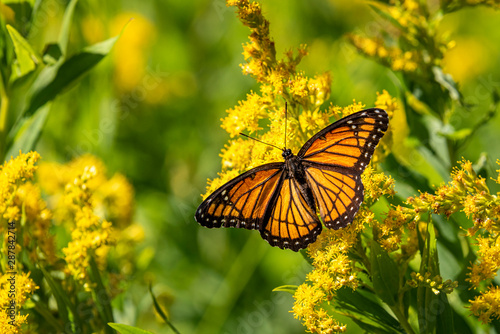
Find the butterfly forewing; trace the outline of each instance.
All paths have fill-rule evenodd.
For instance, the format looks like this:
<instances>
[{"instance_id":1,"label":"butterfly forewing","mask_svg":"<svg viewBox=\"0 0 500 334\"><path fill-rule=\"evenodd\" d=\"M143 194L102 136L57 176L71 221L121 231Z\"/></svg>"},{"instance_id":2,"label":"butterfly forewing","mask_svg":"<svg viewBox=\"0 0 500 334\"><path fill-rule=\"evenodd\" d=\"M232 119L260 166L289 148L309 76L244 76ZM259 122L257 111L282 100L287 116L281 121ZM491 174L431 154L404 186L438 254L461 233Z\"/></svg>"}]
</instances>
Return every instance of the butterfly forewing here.
<instances>
[{"instance_id":1,"label":"butterfly forewing","mask_svg":"<svg viewBox=\"0 0 500 334\"><path fill-rule=\"evenodd\" d=\"M306 171L307 178L309 185L313 192L322 220L326 227L336 229L342 228L351 223L363 200L363 186L360 175L352 175L344 174L331 170L321 169L313 167L309 167Z\"/></svg>"},{"instance_id":2,"label":"butterfly forewing","mask_svg":"<svg viewBox=\"0 0 500 334\"><path fill-rule=\"evenodd\" d=\"M373 154L375 148L388 126L388 118L387 114L384 110L375 108L361 111L346 117L336 122L319 132L305 143L297 156L302 160L304 164L310 163L322 165L325 168L343 168L347 174L361 174L368 164Z\"/></svg>"},{"instance_id":3,"label":"butterfly forewing","mask_svg":"<svg viewBox=\"0 0 500 334\"><path fill-rule=\"evenodd\" d=\"M307 246L309 243L314 242L321 231L321 223L316 214L316 209L308 205L296 182L293 178L283 179L282 185L269 217L261 229L261 236L269 242L273 246L277 246L281 248L288 248L296 251Z\"/></svg>"},{"instance_id":4,"label":"butterfly forewing","mask_svg":"<svg viewBox=\"0 0 500 334\"><path fill-rule=\"evenodd\" d=\"M271 163L253 169L239 176L225 184L208 197L199 207L194 218L202 225L210 228L217 227L236 227L250 229L259 229L261 221L264 215L267 206L271 201L273 195L279 185L279 180L282 174L283 163Z\"/></svg>"}]
</instances>

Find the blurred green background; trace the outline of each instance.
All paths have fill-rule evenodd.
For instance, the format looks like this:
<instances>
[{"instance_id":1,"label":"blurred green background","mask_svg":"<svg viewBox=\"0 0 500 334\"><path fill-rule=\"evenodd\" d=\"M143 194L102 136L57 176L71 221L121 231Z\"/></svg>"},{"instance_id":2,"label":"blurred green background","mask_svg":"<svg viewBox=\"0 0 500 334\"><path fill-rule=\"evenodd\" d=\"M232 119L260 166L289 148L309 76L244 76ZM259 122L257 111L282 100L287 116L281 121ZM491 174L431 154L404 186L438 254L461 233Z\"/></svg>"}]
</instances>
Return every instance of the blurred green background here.
<instances>
[{"instance_id":1,"label":"blurred green background","mask_svg":"<svg viewBox=\"0 0 500 334\"><path fill-rule=\"evenodd\" d=\"M44 160L65 162L84 153L94 154L105 161L110 174L120 172L126 175L136 190L136 220L145 228L145 241L137 247L137 254L144 263L143 269L125 283L128 290L121 296L123 308L114 320L160 333L167 332L167 327L155 315L146 285L151 282L160 302L168 311L171 320L181 333L304 333L304 328L291 312L293 297L285 292L271 292L274 287L289 284L301 284L310 268L300 254L271 247L256 232L229 229L211 230L198 225L192 217L205 191L207 178L214 178L220 170L219 152L229 137L220 127L220 119L252 90L258 91L258 86L252 78L242 74L239 64L243 62L241 44L248 41L248 29L239 22L232 8L226 8L224 0L148 0L99 1L90 0L78 2L71 32L69 50L77 50L118 34L125 24L129 23L111 54L77 84L56 99L37 147ZM382 21L365 3L356 1L294 0L287 1L261 0L265 16L269 19L278 55L301 44L307 44L310 52L299 68L309 75L330 70L333 78L331 101L340 107L359 100L371 107L378 91L385 89L394 96L398 96L397 77L389 70L357 54L344 36L348 31L372 35L383 26ZM456 126L477 120L488 109L491 89L500 89L500 12L479 6L445 16L441 31L451 35L458 45L445 58L445 69L460 83L466 101L477 104L471 112L458 114L453 121ZM32 26L32 42L40 48L48 42L56 40L66 2L62 0L41 1L42 18ZM484 151L493 159L500 158L499 143L500 118L496 116L490 124L477 133L462 155L475 163ZM348 332L356 332L354 323Z\"/></svg>"}]
</instances>

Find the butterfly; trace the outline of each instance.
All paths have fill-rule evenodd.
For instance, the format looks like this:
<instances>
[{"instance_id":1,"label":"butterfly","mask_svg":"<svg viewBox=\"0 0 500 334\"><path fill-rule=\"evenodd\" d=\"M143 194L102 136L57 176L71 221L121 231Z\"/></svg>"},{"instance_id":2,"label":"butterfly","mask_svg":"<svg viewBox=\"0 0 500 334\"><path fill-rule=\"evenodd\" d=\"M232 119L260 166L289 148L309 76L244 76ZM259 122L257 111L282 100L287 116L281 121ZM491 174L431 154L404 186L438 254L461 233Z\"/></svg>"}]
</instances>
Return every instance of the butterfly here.
<instances>
[{"instance_id":1,"label":"butterfly","mask_svg":"<svg viewBox=\"0 0 500 334\"><path fill-rule=\"evenodd\" d=\"M387 113L383 109L373 108L360 111L338 120L317 133L307 141L295 156L290 149L283 149L284 162L273 162L256 167L234 178L209 195L200 205L195 214L195 220L203 226L211 228L232 227L259 230L262 238L268 241L271 246L297 251L314 242L322 230L322 222L327 228L336 229L345 227L352 222L364 198L364 188L360 176L370 161L375 148L387 129L389 121Z\"/></svg>"}]
</instances>

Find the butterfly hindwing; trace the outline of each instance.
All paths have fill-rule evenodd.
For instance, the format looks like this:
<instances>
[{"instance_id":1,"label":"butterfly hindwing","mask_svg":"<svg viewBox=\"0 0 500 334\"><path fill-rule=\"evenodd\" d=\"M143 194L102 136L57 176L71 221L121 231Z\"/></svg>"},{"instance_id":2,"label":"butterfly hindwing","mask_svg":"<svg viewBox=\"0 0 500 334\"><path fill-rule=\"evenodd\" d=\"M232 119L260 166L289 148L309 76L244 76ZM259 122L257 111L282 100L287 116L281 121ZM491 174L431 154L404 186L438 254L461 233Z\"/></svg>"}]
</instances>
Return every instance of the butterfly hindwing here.
<instances>
[{"instance_id":1,"label":"butterfly hindwing","mask_svg":"<svg viewBox=\"0 0 500 334\"><path fill-rule=\"evenodd\" d=\"M310 187L313 192L322 220L326 227L336 229L345 227L352 222L363 200L363 186L360 175L345 174L332 170L323 169L312 167L306 169L307 179Z\"/></svg>"},{"instance_id":2,"label":"butterfly hindwing","mask_svg":"<svg viewBox=\"0 0 500 334\"><path fill-rule=\"evenodd\" d=\"M273 246L277 246L281 248L287 248L296 251L315 241L317 237L321 232L322 228L314 207L311 207L298 185L296 180L292 178L283 178L280 190L273 207L264 221L266 222L261 228L261 236Z\"/></svg>"},{"instance_id":3,"label":"butterfly hindwing","mask_svg":"<svg viewBox=\"0 0 500 334\"><path fill-rule=\"evenodd\" d=\"M338 168L343 169L345 174L361 174L367 166L380 139L381 139L388 127L388 117L386 112L382 109L372 108L355 113L339 120L319 132L306 142L297 155L305 165L309 163L320 165L324 168Z\"/></svg>"},{"instance_id":4,"label":"butterfly hindwing","mask_svg":"<svg viewBox=\"0 0 500 334\"><path fill-rule=\"evenodd\" d=\"M218 189L207 198L199 207L194 218L202 225L210 228L221 227L234 227L250 229L259 229L263 217L266 209L272 199L273 195L278 187L283 168L284 163L270 163L252 169L233 179Z\"/></svg>"}]
</instances>

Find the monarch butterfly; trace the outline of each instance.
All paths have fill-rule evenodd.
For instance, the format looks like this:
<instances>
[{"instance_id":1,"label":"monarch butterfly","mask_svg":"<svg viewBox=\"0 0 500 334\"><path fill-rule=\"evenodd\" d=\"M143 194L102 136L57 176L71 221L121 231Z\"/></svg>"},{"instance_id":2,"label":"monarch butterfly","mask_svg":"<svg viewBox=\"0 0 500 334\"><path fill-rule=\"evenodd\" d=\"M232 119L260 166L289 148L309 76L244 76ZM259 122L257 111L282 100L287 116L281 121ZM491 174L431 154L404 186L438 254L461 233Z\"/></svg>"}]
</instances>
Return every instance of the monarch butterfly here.
<instances>
[{"instance_id":1,"label":"monarch butterfly","mask_svg":"<svg viewBox=\"0 0 500 334\"><path fill-rule=\"evenodd\" d=\"M379 141L387 130L389 121L387 113L381 109L373 108L360 111L338 120L317 133L307 141L295 156L290 149L284 148L282 155L285 161L265 164L252 169L231 180L215 191L203 201L196 211L195 218L201 225L211 228L220 227L233 227L259 230L262 238L268 241L271 246L298 251L316 240L322 229L322 225L317 213L317 207L322 221L326 227L336 229L345 227L352 222L364 198L364 188L360 176L368 164Z\"/></svg>"}]
</instances>

